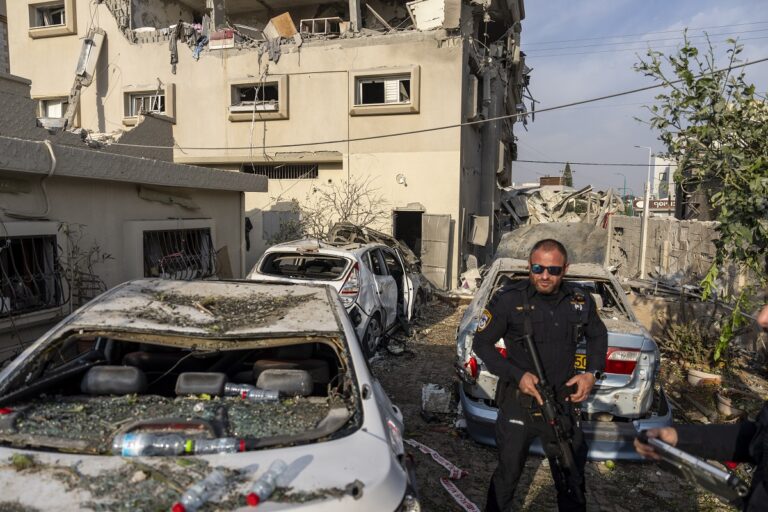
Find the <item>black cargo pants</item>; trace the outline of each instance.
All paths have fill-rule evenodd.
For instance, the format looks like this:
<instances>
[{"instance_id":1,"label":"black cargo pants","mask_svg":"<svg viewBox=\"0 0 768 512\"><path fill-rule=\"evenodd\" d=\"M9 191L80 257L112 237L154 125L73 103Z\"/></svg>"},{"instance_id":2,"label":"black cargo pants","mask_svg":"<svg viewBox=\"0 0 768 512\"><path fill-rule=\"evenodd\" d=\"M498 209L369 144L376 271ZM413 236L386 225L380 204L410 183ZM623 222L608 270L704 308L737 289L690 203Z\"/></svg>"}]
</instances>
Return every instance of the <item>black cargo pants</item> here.
<instances>
[{"instance_id":1,"label":"black cargo pants","mask_svg":"<svg viewBox=\"0 0 768 512\"><path fill-rule=\"evenodd\" d=\"M490 512L507 512L511 510L516 487L523 470L530 445L536 437L540 438L550 465L557 491L558 512L586 511L585 505L575 502L563 487L559 475L555 474L556 468L552 446L555 440L550 427L545 423L533 398L519 392L515 383L500 383L497 398L499 413L495 427L499 460L498 465L491 479L485 511ZM578 478L584 491L584 467L586 462L587 448L580 428L574 426L573 446L577 465L579 472ZM564 407L567 412L571 410L570 403L565 403Z\"/></svg>"}]
</instances>

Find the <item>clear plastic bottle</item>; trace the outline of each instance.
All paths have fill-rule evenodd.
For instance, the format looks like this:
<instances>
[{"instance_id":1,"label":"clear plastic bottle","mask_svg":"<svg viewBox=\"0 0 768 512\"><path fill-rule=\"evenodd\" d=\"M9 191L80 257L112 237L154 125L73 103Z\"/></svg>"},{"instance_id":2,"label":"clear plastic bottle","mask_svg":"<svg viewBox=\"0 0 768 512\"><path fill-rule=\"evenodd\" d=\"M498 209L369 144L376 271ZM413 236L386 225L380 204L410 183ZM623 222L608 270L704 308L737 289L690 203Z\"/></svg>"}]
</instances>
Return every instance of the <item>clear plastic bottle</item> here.
<instances>
[{"instance_id":1,"label":"clear plastic bottle","mask_svg":"<svg viewBox=\"0 0 768 512\"><path fill-rule=\"evenodd\" d=\"M205 454L232 453L241 452L245 450L245 444L242 439L234 438L227 438L203 439L195 439L193 450L194 454Z\"/></svg>"},{"instance_id":2,"label":"clear plastic bottle","mask_svg":"<svg viewBox=\"0 0 768 512\"><path fill-rule=\"evenodd\" d=\"M239 396L244 399L255 402L268 401L275 401L279 400L279 392L275 390L263 390L249 384L244 384L226 383L224 389L225 396Z\"/></svg>"},{"instance_id":3,"label":"clear plastic bottle","mask_svg":"<svg viewBox=\"0 0 768 512\"><path fill-rule=\"evenodd\" d=\"M271 464L267 472L257 479L246 496L247 503L251 506L256 506L260 503L268 498L274 491L277 485L276 483L277 479L287 468L287 464L282 460L278 459Z\"/></svg>"},{"instance_id":4,"label":"clear plastic bottle","mask_svg":"<svg viewBox=\"0 0 768 512\"><path fill-rule=\"evenodd\" d=\"M180 435L176 434L129 433L117 436L113 439L112 449L113 453L127 457L144 456L180 455L186 452L190 452L192 447L191 442Z\"/></svg>"},{"instance_id":5,"label":"clear plastic bottle","mask_svg":"<svg viewBox=\"0 0 768 512\"><path fill-rule=\"evenodd\" d=\"M226 485L227 481L226 475L220 469L216 469L207 476L186 489L178 502L174 503L171 509L172 512L193 512L199 509Z\"/></svg>"}]
</instances>

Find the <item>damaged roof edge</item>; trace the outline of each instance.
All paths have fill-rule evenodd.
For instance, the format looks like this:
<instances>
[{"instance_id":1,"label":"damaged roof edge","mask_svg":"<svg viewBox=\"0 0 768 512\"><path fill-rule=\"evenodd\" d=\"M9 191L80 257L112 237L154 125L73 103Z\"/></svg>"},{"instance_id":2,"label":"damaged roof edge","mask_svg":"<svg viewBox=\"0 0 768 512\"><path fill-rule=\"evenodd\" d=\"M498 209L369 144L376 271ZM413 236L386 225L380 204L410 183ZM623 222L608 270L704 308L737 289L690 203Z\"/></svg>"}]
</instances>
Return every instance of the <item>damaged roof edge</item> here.
<instances>
[{"instance_id":1,"label":"damaged roof edge","mask_svg":"<svg viewBox=\"0 0 768 512\"><path fill-rule=\"evenodd\" d=\"M162 186L250 192L264 192L268 191L267 178L263 176L211 169L162 161L52 144L48 148L45 141L32 141L8 137L0 136L0 170L14 171L45 176L60 176Z\"/></svg>"}]
</instances>

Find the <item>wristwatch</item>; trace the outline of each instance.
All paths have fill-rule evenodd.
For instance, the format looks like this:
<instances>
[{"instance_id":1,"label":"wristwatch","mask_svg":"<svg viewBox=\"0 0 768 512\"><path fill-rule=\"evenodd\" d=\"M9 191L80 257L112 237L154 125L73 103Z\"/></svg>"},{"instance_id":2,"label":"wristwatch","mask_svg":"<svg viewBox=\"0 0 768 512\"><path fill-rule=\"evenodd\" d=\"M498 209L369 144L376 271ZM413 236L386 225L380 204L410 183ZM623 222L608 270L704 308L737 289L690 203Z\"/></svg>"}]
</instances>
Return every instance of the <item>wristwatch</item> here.
<instances>
[{"instance_id":1,"label":"wristwatch","mask_svg":"<svg viewBox=\"0 0 768 512\"><path fill-rule=\"evenodd\" d=\"M590 373L595 377L595 381L602 379L603 375L604 375L602 371L598 370L591 370L593 371L589 371L586 373Z\"/></svg>"}]
</instances>

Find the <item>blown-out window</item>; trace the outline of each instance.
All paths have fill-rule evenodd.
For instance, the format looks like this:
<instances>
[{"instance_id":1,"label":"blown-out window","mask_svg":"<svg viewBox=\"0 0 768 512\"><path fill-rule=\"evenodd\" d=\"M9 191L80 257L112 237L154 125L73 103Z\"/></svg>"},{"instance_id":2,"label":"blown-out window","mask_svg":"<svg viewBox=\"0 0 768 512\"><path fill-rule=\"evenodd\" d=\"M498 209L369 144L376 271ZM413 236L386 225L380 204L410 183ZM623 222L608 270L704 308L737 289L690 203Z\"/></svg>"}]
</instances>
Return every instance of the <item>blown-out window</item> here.
<instances>
[{"instance_id":1,"label":"blown-out window","mask_svg":"<svg viewBox=\"0 0 768 512\"><path fill-rule=\"evenodd\" d=\"M62 289L62 273L60 267L56 234L55 235L0 237L0 318L58 307L64 304L64 295Z\"/></svg>"},{"instance_id":2,"label":"blown-out window","mask_svg":"<svg viewBox=\"0 0 768 512\"><path fill-rule=\"evenodd\" d=\"M214 276L216 272L216 258L212 240L210 228L198 228L196 229L187 229L144 231L143 238L144 277L157 277L169 279L199 279Z\"/></svg>"},{"instance_id":3,"label":"blown-out window","mask_svg":"<svg viewBox=\"0 0 768 512\"><path fill-rule=\"evenodd\" d=\"M249 121L256 120L260 121L284 119L288 119L288 76L284 75L270 76L263 81L241 80L230 82L230 99L228 107L230 121Z\"/></svg>"},{"instance_id":4,"label":"blown-out window","mask_svg":"<svg viewBox=\"0 0 768 512\"><path fill-rule=\"evenodd\" d=\"M354 116L361 115L411 114L419 112L420 104L420 66L404 66L391 68L379 68L371 70L352 71L349 76L350 98L350 114Z\"/></svg>"}]
</instances>

